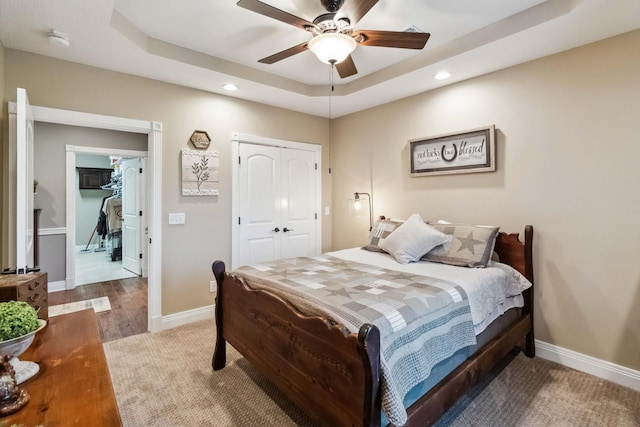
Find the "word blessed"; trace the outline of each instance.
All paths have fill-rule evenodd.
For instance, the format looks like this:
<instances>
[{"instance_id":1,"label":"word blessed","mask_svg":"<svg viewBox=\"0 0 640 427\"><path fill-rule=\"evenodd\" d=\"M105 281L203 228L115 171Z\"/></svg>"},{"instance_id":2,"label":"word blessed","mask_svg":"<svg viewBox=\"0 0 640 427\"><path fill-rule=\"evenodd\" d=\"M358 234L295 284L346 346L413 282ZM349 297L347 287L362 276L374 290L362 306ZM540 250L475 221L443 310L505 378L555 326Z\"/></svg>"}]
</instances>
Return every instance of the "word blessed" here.
<instances>
[{"instance_id":1,"label":"word blessed","mask_svg":"<svg viewBox=\"0 0 640 427\"><path fill-rule=\"evenodd\" d=\"M486 142L484 137L471 141L463 140L456 143L442 144L440 148L436 146L432 147L427 147L420 151L414 151L416 163L420 164L429 163L452 162L457 159L459 161L476 159L485 157Z\"/></svg>"}]
</instances>

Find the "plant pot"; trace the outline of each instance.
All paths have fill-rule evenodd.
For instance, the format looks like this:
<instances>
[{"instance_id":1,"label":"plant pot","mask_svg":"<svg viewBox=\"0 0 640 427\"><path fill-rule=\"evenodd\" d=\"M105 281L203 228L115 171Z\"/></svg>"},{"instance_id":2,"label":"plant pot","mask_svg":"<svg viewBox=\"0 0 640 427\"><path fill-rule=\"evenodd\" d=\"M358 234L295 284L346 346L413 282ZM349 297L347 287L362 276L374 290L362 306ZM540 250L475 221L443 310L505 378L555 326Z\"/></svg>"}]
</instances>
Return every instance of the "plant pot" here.
<instances>
[{"instance_id":1,"label":"plant pot","mask_svg":"<svg viewBox=\"0 0 640 427\"><path fill-rule=\"evenodd\" d=\"M20 384L29 379L39 372L39 366L37 363L28 361L20 361L18 357L25 352L32 343L35 337L35 334L44 328L47 323L45 320L39 319L40 325L37 329L27 334L8 340L0 341L0 353L12 356L10 362L13 366L15 371L17 384Z\"/></svg>"}]
</instances>

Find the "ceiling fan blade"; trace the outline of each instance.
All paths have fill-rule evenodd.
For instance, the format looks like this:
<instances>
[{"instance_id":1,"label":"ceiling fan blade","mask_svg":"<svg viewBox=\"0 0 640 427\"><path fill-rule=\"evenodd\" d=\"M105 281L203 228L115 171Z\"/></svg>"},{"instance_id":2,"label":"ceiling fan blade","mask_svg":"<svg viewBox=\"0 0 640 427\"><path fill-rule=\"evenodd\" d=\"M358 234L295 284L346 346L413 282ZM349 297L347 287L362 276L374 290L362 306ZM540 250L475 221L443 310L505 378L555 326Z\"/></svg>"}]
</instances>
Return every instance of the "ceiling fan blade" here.
<instances>
[{"instance_id":1,"label":"ceiling fan blade","mask_svg":"<svg viewBox=\"0 0 640 427\"><path fill-rule=\"evenodd\" d=\"M294 55L302 52L308 49L308 42L305 42L287 49L272 55L259 60L258 62L266 64L272 64L279 61L287 58Z\"/></svg>"},{"instance_id":2,"label":"ceiling fan blade","mask_svg":"<svg viewBox=\"0 0 640 427\"><path fill-rule=\"evenodd\" d=\"M345 60L340 63L336 64L335 66L341 78L345 78L357 74L357 68L350 54Z\"/></svg>"},{"instance_id":3,"label":"ceiling fan blade","mask_svg":"<svg viewBox=\"0 0 640 427\"><path fill-rule=\"evenodd\" d=\"M347 0L337 13L336 20L346 17L350 20L352 26L356 24L379 0Z\"/></svg>"},{"instance_id":4,"label":"ceiling fan blade","mask_svg":"<svg viewBox=\"0 0 640 427\"><path fill-rule=\"evenodd\" d=\"M313 27L314 24L301 18L262 2L258 0L238 0L237 5L241 7L282 22L286 23L305 30L309 26Z\"/></svg>"},{"instance_id":5,"label":"ceiling fan blade","mask_svg":"<svg viewBox=\"0 0 640 427\"><path fill-rule=\"evenodd\" d=\"M354 33L353 37L360 45L369 46L375 46L412 49L423 49L431 34L430 33L408 32L381 31L373 30L359 30Z\"/></svg>"}]
</instances>

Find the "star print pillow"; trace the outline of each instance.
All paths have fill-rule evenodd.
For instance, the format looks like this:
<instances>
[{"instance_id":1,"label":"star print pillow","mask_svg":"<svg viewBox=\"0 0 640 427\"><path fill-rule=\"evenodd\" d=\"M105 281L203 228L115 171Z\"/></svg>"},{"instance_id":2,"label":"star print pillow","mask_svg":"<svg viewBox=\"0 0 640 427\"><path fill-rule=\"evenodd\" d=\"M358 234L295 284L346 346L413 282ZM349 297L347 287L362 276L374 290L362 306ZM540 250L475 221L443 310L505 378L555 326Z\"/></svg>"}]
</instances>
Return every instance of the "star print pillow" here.
<instances>
[{"instance_id":1,"label":"star print pillow","mask_svg":"<svg viewBox=\"0 0 640 427\"><path fill-rule=\"evenodd\" d=\"M422 257L422 260L459 266L472 267L486 267L491 257L499 227L494 227L478 226L462 224L444 224L432 223L431 226L440 231L449 237L445 243L435 248Z\"/></svg>"}]
</instances>

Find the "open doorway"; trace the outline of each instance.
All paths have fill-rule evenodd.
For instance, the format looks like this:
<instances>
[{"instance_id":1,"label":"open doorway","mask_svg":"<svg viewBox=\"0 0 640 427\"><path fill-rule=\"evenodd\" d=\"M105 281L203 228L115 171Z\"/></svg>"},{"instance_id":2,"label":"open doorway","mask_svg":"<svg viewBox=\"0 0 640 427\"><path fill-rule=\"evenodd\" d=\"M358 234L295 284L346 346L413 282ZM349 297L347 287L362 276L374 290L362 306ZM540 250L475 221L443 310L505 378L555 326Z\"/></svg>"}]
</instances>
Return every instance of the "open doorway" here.
<instances>
[{"instance_id":1,"label":"open doorway","mask_svg":"<svg viewBox=\"0 0 640 427\"><path fill-rule=\"evenodd\" d=\"M80 286L93 283L144 276L148 270L146 248L146 208L146 157L139 157L133 152L124 156L124 151L120 151L120 155L112 155L112 150L104 148L110 155L94 154L84 154L77 150L75 168L77 177L75 213L76 222L75 285ZM68 169L74 165L67 165Z\"/></svg>"}]
</instances>

